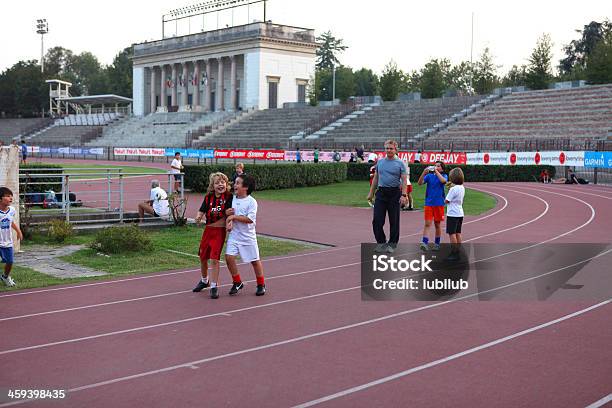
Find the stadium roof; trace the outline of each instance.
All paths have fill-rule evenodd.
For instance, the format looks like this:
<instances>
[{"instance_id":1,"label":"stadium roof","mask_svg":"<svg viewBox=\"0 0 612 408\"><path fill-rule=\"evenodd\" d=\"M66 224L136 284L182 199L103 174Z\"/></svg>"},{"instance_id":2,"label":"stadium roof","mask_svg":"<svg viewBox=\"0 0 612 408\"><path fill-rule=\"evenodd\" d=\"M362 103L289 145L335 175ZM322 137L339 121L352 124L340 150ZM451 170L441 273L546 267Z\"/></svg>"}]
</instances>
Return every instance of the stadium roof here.
<instances>
[{"instance_id":1,"label":"stadium roof","mask_svg":"<svg viewBox=\"0 0 612 408\"><path fill-rule=\"evenodd\" d=\"M108 105L121 104L132 103L132 99L112 94L107 94L105 95L96 95L84 96L61 98L57 100L61 101L65 101L80 105Z\"/></svg>"}]
</instances>

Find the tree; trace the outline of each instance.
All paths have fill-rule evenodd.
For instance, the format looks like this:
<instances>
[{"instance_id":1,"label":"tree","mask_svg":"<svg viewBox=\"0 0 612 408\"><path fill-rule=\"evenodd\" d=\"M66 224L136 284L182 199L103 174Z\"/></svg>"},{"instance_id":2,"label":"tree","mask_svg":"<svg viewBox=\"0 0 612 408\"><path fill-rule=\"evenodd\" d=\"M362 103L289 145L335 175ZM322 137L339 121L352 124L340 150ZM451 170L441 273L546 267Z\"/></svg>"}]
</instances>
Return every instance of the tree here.
<instances>
[{"instance_id":1,"label":"tree","mask_svg":"<svg viewBox=\"0 0 612 408\"><path fill-rule=\"evenodd\" d=\"M21 116L28 117L39 116L48 102L48 92L43 75L40 70L40 66L36 60L29 61L20 61L4 72L0 76L0 105L0 111L10 116Z\"/></svg>"},{"instance_id":2,"label":"tree","mask_svg":"<svg viewBox=\"0 0 612 408\"><path fill-rule=\"evenodd\" d=\"M110 93L131 98L133 90L132 83L132 78L133 66L131 58L133 54L133 48L130 46L121 51L114 59L112 64L106 69L107 84L109 92Z\"/></svg>"},{"instance_id":3,"label":"tree","mask_svg":"<svg viewBox=\"0 0 612 408\"><path fill-rule=\"evenodd\" d=\"M379 85L379 80L377 75L373 73L371 69L362 68L354 73L355 91L355 95L360 96L373 96L377 94Z\"/></svg>"},{"instance_id":4,"label":"tree","mask_svg":"<svg viewBox=\"0 0 612 408\"><path fill-rule=\"evenodd\" d=\"M72 51L59 46L49 49L45 55L45 75L50 79L57 79L64 75L69 71L68 67L74 55Z\"/></svg>"},{"instance_id":5,"label":"tree","mask_svg":"<svg viewBox=\"0 0 612 408\"><path fill-rule=\"evenodd\" d=\"M583 27L583 30L574 30L582 36L578 40L574 40L564 47L566 57L559 61L559 70L563 77L575 79L585 79L577 77L584 74L584 70L588 57L594 50L598 42L604 38L606 34L612 32L612 24L609 20L605 20L602 24L594 21Z\"/></svg>"},{"instance_id":6,"label":"tree","mask_svg":"<svg viewBox=\"0 0 612 408\"><path fill-rule=\"evenodd\" d=\"M502 87L507 87L526 86L526 80L527 72L526 74L527 67L524 65L519 68L517 65L513 65L510 70L502 80Z\"/></svg>"},{"instance_id":7,"label":"tree","mask_svg":"<svg viewBox=\"0 0 612 408\"><path fill-rule=\"evenodd\" d=\"M548 34L545 34L539 38L535 48L532 53L529 59L529 64L527 68L526 83L527 86L532 89L547 89L553 77L551 62L552 60L552 48L553 44Z\"/></svg>"},{"instance_id":8,"label":"tree","mask_svg":"<svg viewBox=\"0 0 612 408\"><path fill-rule=\"evenodd\" d=\"M496 73L496 67L494 63L493 58L488 47L486 47L480 57L479 61L477 61L474 68L473 87L476 94L488 94L499 85L500 81Z\"/></svg>"},{"instance_id":9,"label":"tree","mask_svg":"<svg viewBox=\"0 0 612 408\"><path fill-rule=\"evenodd\" d=\"M330 67L340 65L337 55L349 48L343 44L343 40L335 38L331 33L331 31L327 31L320 36L316 38L319 45L316 52L317 59L316 66L317 69L332 68Z\"/></svg>"},{"instance_id":10,"label":"tree","mask_svg":"<svg viewBox=\"0 0 612 408\"><path fill-rule=\"evenodd\" d=\"M97 58L91 52L84 52L69 59L67 68L68 74L73 77L73 87L71 88L73 95L88 95L95 93L90 91L95 88L103 89L102 67Z\"/></svg>"},{"instance_id":11,"label":"tree","mask_svg":"<svg viewBox=\"0 0 612 408\"><path fill-rule=\"evenodd\" d=\"M597 84L612 83L612 32L608 32L604 36L595 46L591 53L586 57L586 77L590 83Z\"/></svg>"},{"instance_id":12,"label":"tree","mask_svg":"<svg viewBox=\"0 0 612 408\"><path fill-rule=\"evenodd\" d=\"M446 82L446 88L452 90L456 91L460 95L468 95L473 93L473 89L470 85L470 80L472 75L472 68L469 62L464 61L457 65L453 66L446 75L445 84Z\"/></svg>"},{"instance_id":13,"label":"tree","mask_svg":"<svg viewBox=\"0 0 612 408\"><path fill-rule=\"evenodd\" d=\"M446 88L445 77L443 68L447 69L447 60L441 60L433 59L426 63L425 67L421 71L421 96L426 99L429 98L438 98L442 96Z\"/></svg>"},{"instance_id":14,"label":"tree","mask_svg":"<svg viewBox=\"0 0 612 408\"><path fill-rule=\"evenodd\" d=\"M380 80L380 95L384 101L393 101L397 99L404 77L403 72L398 68L396 63L392 60L385 65Z\"/></svg>"}]
</instances>

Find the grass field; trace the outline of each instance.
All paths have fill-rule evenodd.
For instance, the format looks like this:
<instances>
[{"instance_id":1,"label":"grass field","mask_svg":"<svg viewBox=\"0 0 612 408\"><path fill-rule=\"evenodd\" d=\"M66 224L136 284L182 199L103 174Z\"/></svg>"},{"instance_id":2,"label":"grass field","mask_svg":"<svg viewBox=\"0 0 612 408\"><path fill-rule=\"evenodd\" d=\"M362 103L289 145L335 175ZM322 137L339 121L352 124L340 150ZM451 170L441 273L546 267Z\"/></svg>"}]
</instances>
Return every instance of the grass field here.
<instances>
[{"instance_id":1,"label":"grass field","mask_svg":"<svg viewBox=\"0 0 612 408\"><path fill-rule=\"evenodd\" d=\"M120 168L122 174L126 174L126 175L142 173L153 174L166 174L167 170L147 167L131 166L121 166L90 164L61 163L66 172L85 174L81 176L74 176L75 179L89 179L104 178L107 176L95 173L106 173L106 169L111 169L111 173L116 173ZM42 166L49 163L41 163ZM82 168L87 168L83 170Z\"/></svg>"},{"instance_id":2,"label":"grass field","mask_svg":"<svg viewBox=\"0 0 612 408\"><path fill-rule=\"evenodd\" d=\"M87 248L78 251L71 255L62 257L64 261L85 266L108 273L108 276L88 278L60 279L37 272L31 269L15 265L11 274L17 283L16 287L8 288L0 284L0 291L24 289L94 280L102 280L114 277L133 274L156 272L175 269L194 268L199 268L198 249L203 227L189 226L183 228L175 227L149 232L153 245L153 249L146 253L130 253L107 256L99 254L95 250ZM260 253L263 258L296 252L311 248L311 246L292 242L262 238L258 238ZM29 241L23 241L22 249L27 252L34 245L54 245L47 237L38 235ZM64 244L88 244L94 239L93 233L73 236ZM195 271L194 277L198 276Z\"/></svg>"},{"instance_id":3,"label":"grass field","mask_svg":"<svg viewBox=\"0 0 612 408\"><path fill-rule=\"evenodd\" d=\"M252 195L257 199L330 205L361 207L365 207L369 206L366 199L369 189L369 183L366 181L345 181L345 182L321 186L300 188L281 190L269 190L257 192ZM464 200L464 211L466 215L477 215L487 211L494 207L496 203L495 198L485 193L480 192L467 188ZM422 208L424 203L425 186L419 186L413 182L413 197L416 208Z\"/></svg>"}]
</instances>

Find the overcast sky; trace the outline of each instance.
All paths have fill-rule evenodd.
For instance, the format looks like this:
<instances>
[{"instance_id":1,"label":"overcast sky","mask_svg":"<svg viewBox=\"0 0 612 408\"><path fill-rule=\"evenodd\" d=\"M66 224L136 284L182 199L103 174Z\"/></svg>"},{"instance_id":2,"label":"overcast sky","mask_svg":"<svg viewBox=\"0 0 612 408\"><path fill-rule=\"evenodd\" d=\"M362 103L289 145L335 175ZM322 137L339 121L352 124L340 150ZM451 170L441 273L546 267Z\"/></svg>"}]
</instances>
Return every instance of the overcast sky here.
<instances>
[{"instance_id":1,"label":"overcast sky","mask_svg":"<svg viewBox=\"0 0 612 408\"><path fill-rule=\"evenodd\" d=\"M392 58L403 71L419 69L431 58L449 58L453 64L470 59L471 16L474 11L474 61L485 47L490 47L502 75L514 64L524 64L542 33L549 33L554 43L554 65L563 56L562 47L579 36L575 31L594 20L599 22L612 18L612 1L596 0L574 3L574 7L565 6L559 1L520 0L504 1L472 1L312 0L268 0L267 17L276 23L316 29L317 36L328 29L349 47L340 57L342 63L357 69L365 66L379 73ZM89 1L1 0L0 49L0 72L21 60L40 59L40 36L35 33L36 18L47 18L50 32L45 36L45 47L62 46L75 52L90 51L104 64L110 64L117 53L130 44L161 38L161 15L172 9L196 3L188 1L136 0L117 0ZM239 25L255 18L263 19L260 6L234 11L234 24ZM220 26L231 25L232 14L226 11L220 18ZM210 16L204 22L206 30L217 28L216 17ZM202 29L202 17L191 20L192 33ZM179 35L185 34L189 27L186 22L179 27ZM174 34L176 26L166 25L167 34Z\"/></svg>"}]
</instances>

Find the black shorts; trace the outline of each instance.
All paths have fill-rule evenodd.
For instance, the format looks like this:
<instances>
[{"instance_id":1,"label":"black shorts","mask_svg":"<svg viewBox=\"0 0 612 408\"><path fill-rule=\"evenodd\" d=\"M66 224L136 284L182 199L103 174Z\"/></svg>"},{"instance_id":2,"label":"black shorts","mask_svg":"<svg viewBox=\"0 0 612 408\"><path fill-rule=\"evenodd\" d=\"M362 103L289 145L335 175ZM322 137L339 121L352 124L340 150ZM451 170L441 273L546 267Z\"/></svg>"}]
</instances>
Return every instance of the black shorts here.
<instances>
[{"instance_id":1,"label":"black shorts","mask_svg":"<svg viewBox=\"0 0 612 408\"><path fill-rule=\"evenodd\" d=\"M452 234L461 233L463 218L464 217L457 217L447 216L446 229L446 233L448 234Z\"/></svg>"},{"instance_id":2,"label":"black shorts","mask_svg":"<svg viewBox=\"0 0 612 408\"><path fill-rule=\"evenodd\" d=\"M174 177L175 181L180 181L181 179L181 174L174 174Z\"/></svg>"}]
</instances>

